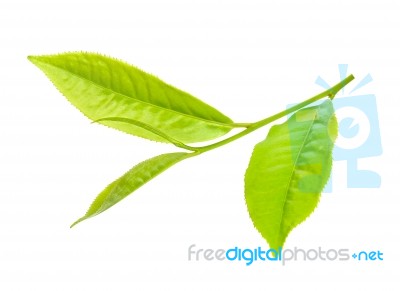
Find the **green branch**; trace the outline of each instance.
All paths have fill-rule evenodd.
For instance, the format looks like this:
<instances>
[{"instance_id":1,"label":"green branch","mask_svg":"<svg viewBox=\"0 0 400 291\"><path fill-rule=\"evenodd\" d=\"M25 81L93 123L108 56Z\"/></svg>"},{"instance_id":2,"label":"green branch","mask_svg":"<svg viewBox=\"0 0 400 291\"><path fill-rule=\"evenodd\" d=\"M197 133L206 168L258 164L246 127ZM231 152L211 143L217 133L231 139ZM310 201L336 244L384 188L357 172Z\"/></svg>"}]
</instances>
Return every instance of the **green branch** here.
<instances>
[{"instance_id":1,"label":"green branch","mask_svg":"<svg viewBox=\"0 0 400 291\"><path fill-rule=\"evenodd\" d=\"M213 144L201 147L192 147L196 152L203 153L225 145L238 139L266 125L298 110L326 97L328 97L332 100L338 92L354 79L354 75L350 75L337 84L323 92L308 99L285 110L252 124L244 130L226 139Z\"/></svg>"}]
</instances>

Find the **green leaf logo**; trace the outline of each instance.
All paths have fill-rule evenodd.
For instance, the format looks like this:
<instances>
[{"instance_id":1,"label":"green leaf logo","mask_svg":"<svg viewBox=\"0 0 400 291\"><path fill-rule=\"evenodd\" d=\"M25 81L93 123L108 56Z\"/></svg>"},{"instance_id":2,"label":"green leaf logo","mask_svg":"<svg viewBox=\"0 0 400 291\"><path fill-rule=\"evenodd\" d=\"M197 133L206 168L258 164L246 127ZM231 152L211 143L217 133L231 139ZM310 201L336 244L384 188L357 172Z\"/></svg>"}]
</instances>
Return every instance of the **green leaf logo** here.
<instances>
[{"instance_id":1,"label":"green leaf logo","mask_svg":"<svg viewBox=\"0 0 400 291\"><path fill-rule=\"evenodd\" d=\"M82 221L97 215L111 207L135 191L161 173L179 162L226 145L287 115L294 113L286 122L272 127L266 139L255 146L245 177L245 197L249 213L255 227L267 241L272 248L282 247L290 231L309 216L318 204L321 192L330 175L332 164L332 147L337 134L337 124L330 99L317 106L306 107L321 99L334 98L337 92L355 78L351 75L331 88L288 109L253 123L236 123L216 109L189 94L166 83L157 78L121 61L98 54L92 53L75 52L55 55L27 57L31 62L40 68L66 98L85 115L93 121L127 133L151 140L169 143L186 151L165 154L154 157L135 166L105 188L95 199L85 215L72 224L73 226ZM230 132L234 128L241 128L239 132L224 139L201 147L192 146L191 143L213 140Z\"/></svg>"}]
</instances>

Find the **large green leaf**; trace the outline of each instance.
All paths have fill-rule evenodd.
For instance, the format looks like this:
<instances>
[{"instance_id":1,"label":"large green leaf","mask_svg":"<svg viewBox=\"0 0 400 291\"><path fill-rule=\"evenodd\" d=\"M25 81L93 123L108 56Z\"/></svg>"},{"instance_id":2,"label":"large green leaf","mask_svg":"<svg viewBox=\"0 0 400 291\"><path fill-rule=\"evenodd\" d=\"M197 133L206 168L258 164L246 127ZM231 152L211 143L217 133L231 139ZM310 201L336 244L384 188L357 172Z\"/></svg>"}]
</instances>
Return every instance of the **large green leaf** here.
<instances>
[{"instance_id":1,"label":"large green leaf","mask_svg":"<svg viewBox=\"0 0 400 291\"><path fill-rule=\"evenodd\" d=\"M85 215L72 224L71 227L82 221L97 215L101 213L117 203L139 188L170 167L183 160L194 155L190 153L178 152L174 153L163 154L144 161L135 166L119 178L106 187L95 199L88 210Z\"/></svg>"},{"instance_id":2,"label":"large green leaf","mask_svg":"<svg viewBox=\"0 0 400 291\"><path fill-rule=\"evenodd\" d=\"M209 105L190 95L165 83L159 79L119 60L92 53L86 53L82 52L43 56L29 56L29 60L42 70L66 98L90 119L97 120L108 117L127 118L141 122L159 130L179 141L189 143L210 140L223 135L230 131L234 126L230 119ZM153 140L166 142L165 140L140 127L124 123L103 120L101 123L125 132Z\"/></svg>"},{"instance_id":3,"label":"large green leaf","mask_svg":"<svg viewBox=\"0 0 400 291\"><path fill-rule=\"evenodd\" d=\"M337 135L337 124L332 103L328 100L318 106L306 108L297 112L282 124L273 126L266 139L255 146L245 177L245 197L249 213L255 227L267 241L271 248L277 249L283 245L290 231L304 220L313 212L319 201L320 195L330 175L332 163L332 152L334 141Z\"/></svg>"}]
</instances>

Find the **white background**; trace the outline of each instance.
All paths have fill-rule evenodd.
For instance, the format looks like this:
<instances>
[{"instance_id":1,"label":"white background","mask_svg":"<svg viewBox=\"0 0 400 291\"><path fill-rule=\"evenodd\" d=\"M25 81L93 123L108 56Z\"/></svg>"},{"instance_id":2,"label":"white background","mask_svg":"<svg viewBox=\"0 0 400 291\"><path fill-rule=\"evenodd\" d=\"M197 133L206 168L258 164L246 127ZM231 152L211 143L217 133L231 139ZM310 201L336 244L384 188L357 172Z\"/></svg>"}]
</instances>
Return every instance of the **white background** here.
<instances>
[{"instance_id":1,"label":"white background","mask_svg":"<svg viewBox=\"0 0 400 291\"><path fill-rule=\"evenodd\" d=\"M399 157L398 131L400 46L400 5L398 1L217 1L213 0L191 1L84 1L2 0L0 7L0 290L269 290L339 290L400 290L397 264L400 258L398 169ZM218 108L238 122L255 121L285 108L287 104L300 101L322 90L313 83L319 74L332 84L339 80L337 64L346 63L359 81L369 72L375 80L357 93L374 93L377 97L383 148L383 156L365 159L359 162L360 167L378 172L382 178L381 189L346 189L346 162L336 162L334 166L334 193L323 195L318 208L308 220L293 231L286 242L286 248L348 248L354 250L381 250L384 254L384 262L290 262L285 268L278 264L257 262L247 268L243 262L188 262L187 247L194 243L200 248L268 247L249 219L244 201L243 176L254 144L265 138L266 128L234 143L194 159L185 161L165 173L107 212L69 230L70 223L83 214L98 192L111 181L140 161L157 154L174 150L171 146L153 143L97 125L93 125L64 99L39 70L26 60L27 56L78 50L101 52L128 61L191 93Z\"/></svg>"}]
</instances>

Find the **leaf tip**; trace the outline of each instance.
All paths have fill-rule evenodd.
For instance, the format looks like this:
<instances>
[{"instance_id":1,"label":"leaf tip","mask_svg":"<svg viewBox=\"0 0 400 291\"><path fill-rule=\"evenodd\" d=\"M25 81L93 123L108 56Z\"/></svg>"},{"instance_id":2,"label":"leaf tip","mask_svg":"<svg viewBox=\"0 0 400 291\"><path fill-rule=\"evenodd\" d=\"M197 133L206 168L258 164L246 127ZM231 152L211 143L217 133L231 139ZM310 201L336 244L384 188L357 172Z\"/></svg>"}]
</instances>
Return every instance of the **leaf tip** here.
<instances>
[{"instance_id":1,"label":"leaf tip","mask_svg":"<svg viewBox=\"0 0 400 291\"><path fill-rule=\"evenodd\" d=\"M70 225L70 228L72 228L81 222L86 219L86 216L84 216L80 218L74 222Z\"/></svg>"},{"instance_id":2,"label":"leaf tip","mask_svg":"<svg viewBox=\"0 0 400 291\"><path fill-rule=\"evenodd\" d=\"M27 59L32 63L35 65L37 65L39 60L39 57L37 56L29 55L28 57L27 55Z\"/></svg>"},{"instance_id":3,"label":"leaf tip","mask_svg":"<svg viewBox=\"0 0 400 291\"><path fill-rule=\"evenodd\" d=\"M27 56L27 58L30 62L34 62L34 61L36 57L31 55Z\"/></svg>"}]
</instances>

